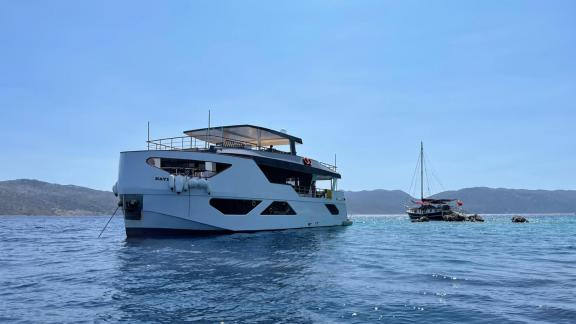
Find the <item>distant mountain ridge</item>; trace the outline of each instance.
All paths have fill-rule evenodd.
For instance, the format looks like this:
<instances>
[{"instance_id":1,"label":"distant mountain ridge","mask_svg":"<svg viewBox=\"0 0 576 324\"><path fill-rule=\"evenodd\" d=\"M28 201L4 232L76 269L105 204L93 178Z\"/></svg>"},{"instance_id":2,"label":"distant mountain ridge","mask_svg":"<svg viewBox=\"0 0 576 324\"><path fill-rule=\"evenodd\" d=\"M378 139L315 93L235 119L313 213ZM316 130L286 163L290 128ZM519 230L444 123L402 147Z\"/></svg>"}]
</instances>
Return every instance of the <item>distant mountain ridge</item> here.
<instances>
[{"instance_id":1,"label":"distant mountain ridge","mask_svg":"<svg viewBox=\"0 0 576 324\"><path fill-rule=\"evenodd\" d=\"M36 180L22 179L17 180L0 181L0 215L45 215L49 216L56 215L110 215L114 210L116 206L116 199L112 192L96 190L78 186L53 184Z\"/></svg>"},{"instance_id":2,"label":"distant mountain ridge","mask_svg":"<svg viewBox=\"0 0 576 324\"><path fill-rule=\"evenodd\" d=\"M455 191L447 191L434 195L435 198L456 198L465 202L465 209L478 213L572 213L576 212L576 190L535 190L475 187L473 188L467 188Z\"/></svg>"},{"instance_id":3,"label":"distant mountain ridge","mask_svg":"<svg viewBox=\"0 0 576 324\"><path fill-rule=\"evenodd\" d=\"M435 198L448 198L459 199L464 202L463 208L469 212L487 214L510 213L576 213L576 190L535 190L475 187L451 191L447 191L431 196ZM413 198L405 192L397 190L392 191L384 190L374 190L370 191L346 192L349 214L399 214L404 213L406 204Z\"/></svg>"},{"instance_id":4,"label":"distant mountain ridge","mask_svg":"<svg viewBox=\"0 0 576 324\"><path fill-rule=\"evenodd\" d=\"M53 184L36 180L21 179L17 180L0 181L0 215L109 215L115 210L117 198L111 192L96 190L78 186ZM434 195L435 198L456 198L464 201L464 208L471 213L576 213L576 190L531 190L476 187L452 191L447 191ZM365 191L349 191L345 192L349 214L403 214L406 206L413 197L400 190L388 190L380 189Z\"/></svg>"}]
</instances>

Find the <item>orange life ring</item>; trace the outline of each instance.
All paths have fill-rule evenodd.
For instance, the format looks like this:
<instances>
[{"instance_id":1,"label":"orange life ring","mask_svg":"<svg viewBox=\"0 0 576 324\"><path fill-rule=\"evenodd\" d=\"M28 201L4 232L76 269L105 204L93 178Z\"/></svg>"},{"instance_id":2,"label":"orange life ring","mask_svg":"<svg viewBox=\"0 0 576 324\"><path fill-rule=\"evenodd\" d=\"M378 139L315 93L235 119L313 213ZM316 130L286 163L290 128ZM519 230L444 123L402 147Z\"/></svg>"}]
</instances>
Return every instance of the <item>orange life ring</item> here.
<instances>
[{"instance_id":1,"label":"orange life ring","mask_svg":"<svg viewBox=\"0 0 576 324\"><path fill-rule=\"evenodd\" d=\"M306 157L304 158L303 159L303 164L307 166L310 166L312 163L311 159L310 159Z\"/></svg>"}]
</instances>

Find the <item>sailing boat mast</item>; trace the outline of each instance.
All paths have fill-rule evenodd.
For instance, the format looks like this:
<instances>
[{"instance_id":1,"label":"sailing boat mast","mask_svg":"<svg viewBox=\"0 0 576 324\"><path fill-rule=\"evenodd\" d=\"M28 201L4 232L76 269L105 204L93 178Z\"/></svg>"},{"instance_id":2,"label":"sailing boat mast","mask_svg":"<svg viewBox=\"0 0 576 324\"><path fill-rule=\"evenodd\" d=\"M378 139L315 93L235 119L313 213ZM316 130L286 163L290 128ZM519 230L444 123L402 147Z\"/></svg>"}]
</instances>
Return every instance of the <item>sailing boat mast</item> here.
<instances>
[{"instance_id":1,"label":"sailing boat mast","mask_svg":"<svg viewBox=\"0 0 576 324\"><path fill-rule=\"evenodd\" d=\"M424 168L423 151L423 143L421 140L420 162L420 166L421 180L421 200L422 202L424 198L423 193L423 187L424 189L423 182L423 172Z\"/></svg>"}]
</instances>

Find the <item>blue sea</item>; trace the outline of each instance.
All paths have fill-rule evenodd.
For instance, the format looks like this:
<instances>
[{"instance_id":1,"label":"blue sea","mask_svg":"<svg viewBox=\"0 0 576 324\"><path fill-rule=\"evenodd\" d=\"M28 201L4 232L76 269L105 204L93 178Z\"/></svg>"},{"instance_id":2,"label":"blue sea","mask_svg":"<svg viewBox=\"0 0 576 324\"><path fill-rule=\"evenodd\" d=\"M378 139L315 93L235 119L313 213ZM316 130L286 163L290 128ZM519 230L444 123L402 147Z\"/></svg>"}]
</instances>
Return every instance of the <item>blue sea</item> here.
<instances>
[{"instance_id":1,"label":"blue sea","mask_svg":"<svg viewBox=\"0 0 576 324\"><path fill-rule=\"evenodd\" d=\"M115 218L101 239L96 238L106 222L107 217L78 217L8 216L0 217L0 322L38 323L100 323L104 322L157 323L191 322L222 323L543 323L576 323L576 216L530 216L528 224L512 224L509 216L485 216L486 223L410 223L406 216L355 216L353 226L324 229L310 229L200 237L147 239L125 239L121 217Z\"/></svg>"}]
</instances>

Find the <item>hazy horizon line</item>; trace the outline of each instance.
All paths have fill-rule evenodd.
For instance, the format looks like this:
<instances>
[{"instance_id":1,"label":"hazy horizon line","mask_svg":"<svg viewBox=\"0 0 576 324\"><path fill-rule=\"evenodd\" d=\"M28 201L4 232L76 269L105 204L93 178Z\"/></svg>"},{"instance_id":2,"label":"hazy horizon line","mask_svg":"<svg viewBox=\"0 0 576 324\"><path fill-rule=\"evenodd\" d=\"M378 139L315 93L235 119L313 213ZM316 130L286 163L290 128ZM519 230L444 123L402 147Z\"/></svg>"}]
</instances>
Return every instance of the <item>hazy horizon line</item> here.
<instances>
[{"instance_id":1,"label":"hazy horizon line","mask_svg":"<svg viewBox=\"0 0 576 324\"><path fill-rule=\"evenodd\" d=\"M493 187L482 185L478 185L480 186L465 187L457 189L447 190L440 191L428 196L432 196L438 194L446 192L457 191L468 189L482 188L489 189L514 190L539 191L576 191L576 189L537 189L517 188L497 187ZM112 192L112 187L114 184L110 184L110 189L96 188L84 185L78 184L71 184L73 183L66 184L30 178L18 178L16 179L0 179L0 182L14 181L25 180L37 181L52 184L64 186L74 186L81 187L94 190ZM373 189L363 189L357 190L339 189L346 192L359 192L382 191L400 191L407 194L413 196L403 189L392 189L377 188Z\"/></svg>"}]
</instances>

